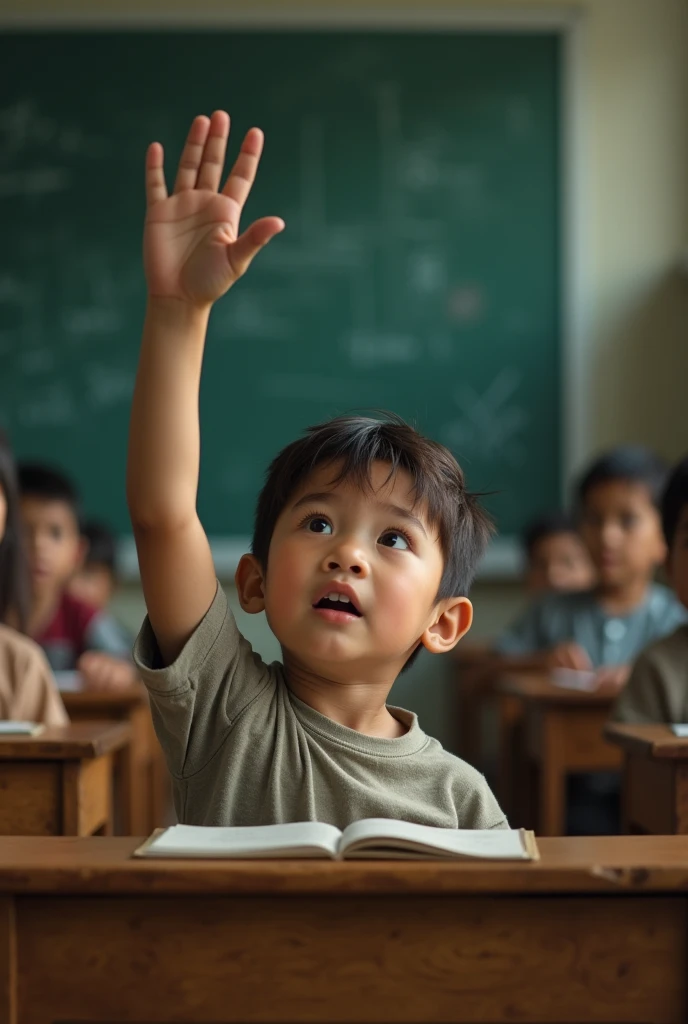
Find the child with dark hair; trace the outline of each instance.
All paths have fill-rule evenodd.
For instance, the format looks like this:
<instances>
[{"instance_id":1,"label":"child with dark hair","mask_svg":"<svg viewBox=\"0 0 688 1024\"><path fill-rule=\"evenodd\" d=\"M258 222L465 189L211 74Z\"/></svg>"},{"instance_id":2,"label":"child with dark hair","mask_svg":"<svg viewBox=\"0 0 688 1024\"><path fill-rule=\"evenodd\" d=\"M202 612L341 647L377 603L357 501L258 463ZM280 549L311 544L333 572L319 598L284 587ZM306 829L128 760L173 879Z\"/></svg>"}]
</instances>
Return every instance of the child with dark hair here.
<instances>
[{"instance_id":1,"label":"child with dark hair","mask_svg":"<svg viewBox=\"0 0 688 1024\"><path fill-rule=\"evenodd\" d=\"M69 592L84 602L104 612L109 605L117 586L117 569L116 540L112 531L102 522L91 520L83 524L81 531L82 538L85 543L85 550L82 563L69 584Z\"/></svg>"},{"instance_id":2,"label":"child with dark hair","mask_svg":"<svg viewBox=\"0 0 688 1024\"><path fill-rule=\"evenodd\" d=\"M688 721L688 625L684 624L643 651L633 667L629 681L617 700L611 716L614 721L633 723L683 723ZM674 589L683 606L688 609L688 456L674 468L662 500L662 518L664 534L668 548L667 573Z\"/></svg>"},{"instance_id":3,"label":"child with dark hair","mask_svg":"<svg viewBox=\"0 0 688 1024\"><path fill-rule=\"evenodd\" d=\"M526 588L531 595L552 591L572 591L589 590L594 584L594 569L588 553L578 531L574 518L566 512L554 512L540 517L529 524L523 535L523 545L526 556Z\"/></svg>"},{"instance_id":4,"label":"child with dark hair","mask_svg":"<svg viewBox=\"0 0 688 1024\"><path fill-rule=\"evenodd\" d=\"M29 615L29 576L21 539L21 528L16 473L9 447L2 437L0 441L0 718L30 721L52 726L68 724L68 717L43 651L30 639L11 627L15 626L23 631L26 627Z\"/></svg>"},{"instance_id":5,"label":"child with dark hair","mask_svg":"<svg viewBox=\"0 0 688 1024\"><path fill-rule=\"evenodd\" d=\"M80 504L74 485L64 474L54 468L34 463L26 463L19 466L19 486L21 497L21 513L31 573L31 610L28 632L43 648L54 671L79 671L87 687L101 689L122 688L135 684L137 677L129 657L128 644L119 627L107 614L71 595L67 586L83 560L85 546L80 534Z\"/></svg>"},{"instance_id":6,"label":"child with dark hair","mask_svg":"<svg viewBox=\"0 0 688 1024\"><path fill-rule=\"evenodd\" d=\"M645 646L675 629L687 617L684 610L669 589L653 582L653 576L666 555L658 506L667 471L661 459L641 446L620 446L597 459L583 476L577 490L579 528L597 574L597 584L587 591L546 595L532 603L520 619L498 639L496 650L505 665L535 669L542 668L597 669L599 681L619 688L626 682L632 661Z\"/></svg>"},{"instance_id":7,"label":"child with dark hair","mask_svg":"<svg viewBox=\"0 0 688 1024\"><path fill-rule=\"evenodd\" d=\"M420 646L433 653L449 652L471 625L472 608L466 594L490 534L489 520L465 486L463 473L449 452L400 421L345 417L317 426L282 451L272 463L258 503L251 554L243 555L235 576L240 603L248 613L265 613L283 651L283 664L265 665L241 636L215 576L210 547L195 509L200 449L198 399L207 322L212 304L240 278L262 246L285 226L277 217L263 218L239 235L239 217L255 176L263 138L256 128L247 134L232 173L218 193L229 128L227 114L194 120L179 166L173 195L167 197L160 144L150 146L147 158L147 213L144 242L148 303L132 411L128 474L128 496L148 614L135 648L135 658L149 690L155 723L173 778L178 816L185 823L252 825L316 819L342 827L362 817L390 817L449 828L505 828L506 820L482 776L422 732L414 715L385 703L393 682Z\"/></svg>"}]
</instances>

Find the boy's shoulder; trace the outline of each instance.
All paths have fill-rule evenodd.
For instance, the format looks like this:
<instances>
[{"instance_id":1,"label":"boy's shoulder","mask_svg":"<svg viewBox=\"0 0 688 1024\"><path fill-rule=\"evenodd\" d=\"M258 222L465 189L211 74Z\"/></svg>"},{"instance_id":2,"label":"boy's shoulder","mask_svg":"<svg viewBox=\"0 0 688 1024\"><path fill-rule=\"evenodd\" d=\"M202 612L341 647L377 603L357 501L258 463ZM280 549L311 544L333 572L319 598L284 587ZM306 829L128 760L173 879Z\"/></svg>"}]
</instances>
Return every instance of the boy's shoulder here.
<instances>
[{"instance_id":1,"label":"boy's shoulder","mask_svg":"<svg viewBox=\"0 0 688 1024\"><path fill-rule=\"evenodd\" d=\"M636 667L647 668L652 668L660 675L672 673L678 669L685 675L688 668L688 623L683 623L672 632L651 643L640 655Z\"/></svg>"},{"instance_id":2,"label":"boy's shoulder","mask_svg":"<svg viewBox=\"0 0 688 1024\"><path fill-rule=\"evenodd\" d=\"M447 786L451 789L460 827L469 828L488 829L508 826L504 813L501 809L486 779L477 769L461 758L446 750L439 741L431 737L427 737L427 742L420 753L431 771L436 774L439 786Z\"/></svg>"}]
</instances>

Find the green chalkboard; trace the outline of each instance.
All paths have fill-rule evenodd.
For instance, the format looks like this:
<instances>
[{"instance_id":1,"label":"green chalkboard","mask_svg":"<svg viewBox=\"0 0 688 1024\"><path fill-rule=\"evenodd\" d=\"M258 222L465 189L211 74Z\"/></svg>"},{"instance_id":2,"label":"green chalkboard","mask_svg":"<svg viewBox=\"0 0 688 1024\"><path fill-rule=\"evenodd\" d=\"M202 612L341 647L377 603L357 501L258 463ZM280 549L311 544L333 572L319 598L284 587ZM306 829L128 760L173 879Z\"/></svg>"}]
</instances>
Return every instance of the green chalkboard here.
<instances>
[{"instance_id":1,"label":"green chalkboard","mask_svg":"<svg viewBox=\"0 0 688 1024\"><path fill-rule=\"evenodd\" d=\"M170 178L192 115L225 106L233 114L234 146L252 123L266 130L266 152L246 217L279 213L288 227L213 313L202 392L203 457L200 506L209 533L230 538L249 533L254 503L268 460L304 427L341 411L389 407L454 449L474 488L499 491L491 501L503 532L516 531L531 514L558 501L560 440L558 113L559 44L555 35L186 31L171 33L9 33L0 41L0 416L19 456L57 461L76 476L88 511L127 531L124 483L127 424L145 296L140 258L143 156L149 140L164 142Z\"/></svg>"}]
</instances>

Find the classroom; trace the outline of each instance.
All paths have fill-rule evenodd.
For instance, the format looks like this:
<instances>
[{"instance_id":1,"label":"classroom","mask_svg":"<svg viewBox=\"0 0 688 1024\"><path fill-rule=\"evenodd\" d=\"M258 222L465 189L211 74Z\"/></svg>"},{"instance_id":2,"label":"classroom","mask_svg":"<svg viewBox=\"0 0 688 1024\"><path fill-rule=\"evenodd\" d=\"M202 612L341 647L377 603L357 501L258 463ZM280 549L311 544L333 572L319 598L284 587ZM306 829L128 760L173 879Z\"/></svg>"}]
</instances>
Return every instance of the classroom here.
<instances>
[{"instance_id":1,"label":"classroom","mask_svg":"<svg viewBox=\"0 0 688 1024\"><path fill-rule=\"evenodd\" d=\"M3 0L0 20L0 536L0 1023L401 1024L464 1022L685 1022L688 1018L688 332L688 2L681 0L202 0Z\"/></svg>"}]
</instances>

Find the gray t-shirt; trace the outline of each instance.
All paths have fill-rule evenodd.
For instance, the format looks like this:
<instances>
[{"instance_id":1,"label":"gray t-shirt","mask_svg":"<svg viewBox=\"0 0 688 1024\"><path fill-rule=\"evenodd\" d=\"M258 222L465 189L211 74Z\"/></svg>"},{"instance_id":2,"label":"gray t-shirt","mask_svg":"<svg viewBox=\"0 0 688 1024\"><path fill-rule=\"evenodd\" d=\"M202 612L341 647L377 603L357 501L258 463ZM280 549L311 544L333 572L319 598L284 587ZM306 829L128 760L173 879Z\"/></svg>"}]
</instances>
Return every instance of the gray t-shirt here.
<instances>
[{"instance_id":1,"label":"gray t-shirt","mask_svg":"<svg viewBox=\"0 0 688 1024\"><path fill-rule=\"evenodd\" d=\"M301 821L322 821L342 828L363 817L385 817L441 827L486 829L507 827L506 819L482 776L421 731L415 714L392 707L388 710L409 729L402 737L388 739L368 736L336 723L296 698L289 690L281 663L265 664L239 632L223 591L219 587L212 605L175 662L163 669L154 633L147 618L135 644L134 658L149 692L154 723L173 778L175 805L181 823L205 825L254 825Z\"/></svg>"},{"instance_id":2,"label":"gray t-shirt","mask_svg":"<svg viewBox=\"0 0 688 1024\"><path fill-rule=\"evenodd\" d=\"M628 683L617 699L610 716L613 721L635 724L671 723L684 723L688 721L688 625L684 625L643 652L633 667Z\"/></svg>"},{"instance_id":3,"label":"gray t-shirt","mask_svg":"<svg viewBox=\"0 0 688 1024\"><path fill-rule=\"evenodd\" d=\"M601 606L595 592L551 593L531 603L517 621L497 639L494 650L506 655L522 655L547 650L563 642L573 641L586 650L594 667L627 664L633 661L644 647L670 633L688 618L685 610L670 590L658 584L652 584L643 603L629 614L621 616L607 614Z\"/></svg>"}]
</instances>

